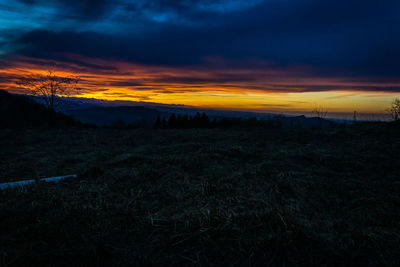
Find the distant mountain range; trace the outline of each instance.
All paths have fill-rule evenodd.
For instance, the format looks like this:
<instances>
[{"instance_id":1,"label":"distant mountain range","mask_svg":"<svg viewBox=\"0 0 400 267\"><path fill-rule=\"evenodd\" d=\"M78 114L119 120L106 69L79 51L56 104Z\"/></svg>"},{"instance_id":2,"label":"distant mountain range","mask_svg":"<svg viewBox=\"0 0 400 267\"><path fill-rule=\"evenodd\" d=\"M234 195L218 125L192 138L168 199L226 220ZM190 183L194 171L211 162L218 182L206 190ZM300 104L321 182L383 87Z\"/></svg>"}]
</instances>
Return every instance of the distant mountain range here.
<instances>
[{"instance_id":1,"label":"distant mountain range","mask_svg":"<svg viewBox=\"0 0 400 267\"><path fill-rule=\"evenodd\" d=\"M77 98L59 98L59 111L71 117L84 123L91 124L98 126L107 126L130 125L144 127L151 127L155 122L158 117L163 118L167 118L172 114L187 114L191 116L195 115L197 112L206 113L209 118L219 120L223 118L231 118L244 119L255 118L259 120L270 120L278 117L282 124L289 126L301 125L306 127L321 126L328 126L332 124L332 121L314 117L307 117L303 115L298 116L288 115L280 115L269 113L262 113L233 111L206 109L202 109L188 106L178 105L170 105L144 102L122 101L108 101L95 99ZM43 102L39 97L31 97L37 102Z\"/></svg>"},{"instance_id":2,"label":"distant mountain range","mask_svg":"<svg viewBox=\"0 0 400 267\"><path fill-rule=\"evenodd\" d=\"M200 108L183 105L165 104L150 102L133 101L111 100L105 100L89 98L69 97L67 98L60 98L60 102L59 111L66 113L72 110L78 110L90 107L142 107L157 110L161 112L167 113L184 114L193 115L197 112L205 112L209 117L216 118L247 118L270 119L278 115L282 115L286 117L295 117L300 115L304 115L308 118L314 117L311 112L297 112L293 111L286 114L262 112L252 112L227 110ZM328 112L326 119L341 123L353 123L353 113L348 113ZM390 115L386 113L380 114L357 113L357 119L361 121L377 121L381 120L385 121L390 120ZM29 96L38 102L42 102L40 98Z\"/></svg>"},{"instance_id":3,"label":"distant mountain range","mask_svg":"<svg viewBox=\"0 0 400 267\"><path fill-rule=\"evenodd\" d=\"M262 113L220 110L208 109L204 109L182 105L172 105L147 102L123 101L118 100L114 101L110 101L86 98L69 97L67 98L59 98L59 104L57 108L59 112L69 115L83 122L101 126L111 126L123 122L127 124L135 124L148 126L153 124L158 116L163 117L168 117L172 114L183 114L194 115L198 112L205 113L212 119L233 118L241 118L245 119L249 118L266 119L272 119L277 114L267 113ZM44 102L40 97L28 96L35 101L43 104Z\"/></svg>"},{"instance_id":4,"label":"distant mountain range","mask_svg":"<svg viewBox=\"0 0 400 267\"><path fill-rule=\"evenodd\" d=\"M142 126L148 127L153 125L157 118L169 117L173 113L178 114L182 114L194 115L198 112L206 113L211 119L234 118L248 118L269 119L276 115L272 114L262 113L217 110L207 109L201 109L193 107L181 105L170 105L147 102L123 101L118 100L114 101L109 101L89 98L67 97L58 98L58 103L57 110L62 113L70 116L82 122L99 126L111 126L124 124ZM42 104L45 102L39 97L27 96L36 102Z\"/></svg>"},{"instance_id":5,"label":"distant mountain range","mask_svg":"<svg viewBox=\"0 0 400 267\"><path fill-rule=\"evenodd\" d=\"M269 113L263 113L202 109L180 105L169 105L143 102L123 101L108 101L95 99L75 98L59 98L57 118L61 124L73 124L77 121L98 126L110 126L129 125L143 127L151 127L155 122L158 117L163 118L167 118L172 114L182 114L195 115L196 112L206 113L209 118L219 120L223 118L233 118L244 119L255 118L259 120L269 120L278 118L285 125L298 125L306 127L319 126L327 126L332 125L334 120L329 120L313 117L286 115L280 115ZM0 100L1 122L8 125L17 125L29 126L48 123L43 119L50 117L49 112L43 105L43 100L39 97L10 94L0 89ZM346 123L351 123L351 121L342 121Z\"/></svg>"}]
</instances>

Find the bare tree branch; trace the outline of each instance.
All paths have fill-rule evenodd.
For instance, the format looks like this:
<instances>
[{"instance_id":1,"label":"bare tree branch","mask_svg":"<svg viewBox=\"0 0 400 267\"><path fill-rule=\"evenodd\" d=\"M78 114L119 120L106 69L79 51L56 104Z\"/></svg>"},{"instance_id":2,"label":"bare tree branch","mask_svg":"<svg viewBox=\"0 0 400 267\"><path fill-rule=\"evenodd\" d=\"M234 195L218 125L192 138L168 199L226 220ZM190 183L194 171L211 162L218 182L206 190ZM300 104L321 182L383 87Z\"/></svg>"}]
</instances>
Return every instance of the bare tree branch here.
<instances>
[{"instance_id":1,"label":"bare tree branch","mask_svg":"<svg viewBox=\"0 0 400 267\"><path fill-rule=\"evenodd\" d=\"M391 107L387 110L391 116L392 116L393 120L397 121L400 120L400 99L398 99L396 98L392 103Z\"/></svg>"},{"instance_id":2,"label":"bare tree branch","mask_svg":"<svg viewBox=\"0 0 400 267\"><path fill-rule=\"evenodd\" d=\"M56 75L53 71L48 71L47 75L30 75L20 78L16 83L20 86L30 91L33 95L40 96L44 99L47 108L54 111L56 106L57 101L57 97L64 96L73 91L79 89L77 85L80 79L76 76L61 77Z\"/></svg>"},{"instance_id":3,"label":"bare tree branch","mask_svg":"<svg viewBox=\"0 0 400 267\"><path fill-rule=\"evenodd\" d=\"M312 112L315 116L319 118L324 119L326 118L328 112L327 109L326 109L321 106L316 106Z\"/></svg>"}]
</instances>

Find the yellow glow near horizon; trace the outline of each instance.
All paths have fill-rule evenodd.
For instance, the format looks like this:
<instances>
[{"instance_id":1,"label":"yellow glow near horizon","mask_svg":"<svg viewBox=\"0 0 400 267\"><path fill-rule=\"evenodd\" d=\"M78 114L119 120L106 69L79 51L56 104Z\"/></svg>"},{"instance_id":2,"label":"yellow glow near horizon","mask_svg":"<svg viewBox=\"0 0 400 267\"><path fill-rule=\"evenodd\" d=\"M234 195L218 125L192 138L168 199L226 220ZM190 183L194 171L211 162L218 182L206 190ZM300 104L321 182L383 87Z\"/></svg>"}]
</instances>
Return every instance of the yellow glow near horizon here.
<instances>
[{"instance_id":1,"label":"yellow glow near horizon","mask_svg":"<svg viewBox=\"0 0 400 267\"><path fill-rule=\"evenodd\" d=\"M330 112L350 113L355 110L361 113L384 113L394 99L400 97L400 92L381 91L374 88L383 88L400 87L400 82L393 81L377 82L370 82L347 77L314 77L305 71L286 69L228 69L182 68L136 65L124 62L89 59L83 59L89 62L102 66L113 68L95 69L74 64L56 68L55 73L60 76L67 76L77 74L81 77L80 86L82 90L73 96L88 98L150 102L165 104L183 105L204 108L239 110L262 112L309 112L317 106L322 106ZM0 77L7 77L0 81L0 87L12 92L23 93L20 88L16 87L15 81L20 76L31 74L45 74L49 63L44 60L15 62L11 67L0 69Z\"/></svg>"},{"instance_id":2,"label":"yellow glow near horizon","mask_svg":"<svg viewBox=\"0 0 400 267\"><path fill-rule=\"evenodd\" d=\"M339 112L343 113L356 111L363 113L385 113L392 102L399 94L375 92L315 92L293 93L227 93L193 92L168 94L152 93L138 93L138 97L125 97L105 95L101 92L78 95L81 97L109 100L120 100L150 102L165 104L183 105L204 108L224 109L261 112L276 112L299 111L309 112L313 110L316 106L320 106L332 112Z\"/></svg>"}]
</instances>

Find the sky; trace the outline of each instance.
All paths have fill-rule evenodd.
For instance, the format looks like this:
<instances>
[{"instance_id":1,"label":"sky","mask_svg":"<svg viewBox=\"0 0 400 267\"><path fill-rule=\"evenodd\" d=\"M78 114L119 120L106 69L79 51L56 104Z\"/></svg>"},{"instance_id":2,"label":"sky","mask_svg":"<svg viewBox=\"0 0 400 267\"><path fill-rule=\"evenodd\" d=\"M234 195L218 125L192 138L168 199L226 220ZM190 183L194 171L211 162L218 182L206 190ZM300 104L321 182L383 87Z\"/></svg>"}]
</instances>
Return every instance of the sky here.
<instances>
[{"instance_id":1,"label":"sky","mask_svg":"<svg viewBox=\"0 0 400 267\"><path fill-rule=\"evenodd\" d=\"M53 70L59 76L78 75L81 79L76 96L112 100L128 100L192 106L196 107L265 112L305 112L321 106L331 112L384 113L394 99L400 96L400 0L344 0L328 1L312 0L138 0L0 0L0 88L16 93L27 93L24 89L16 86L15 82L19 77L30 74L43 74L48 70Z\"/></svg>"}]
</instances>

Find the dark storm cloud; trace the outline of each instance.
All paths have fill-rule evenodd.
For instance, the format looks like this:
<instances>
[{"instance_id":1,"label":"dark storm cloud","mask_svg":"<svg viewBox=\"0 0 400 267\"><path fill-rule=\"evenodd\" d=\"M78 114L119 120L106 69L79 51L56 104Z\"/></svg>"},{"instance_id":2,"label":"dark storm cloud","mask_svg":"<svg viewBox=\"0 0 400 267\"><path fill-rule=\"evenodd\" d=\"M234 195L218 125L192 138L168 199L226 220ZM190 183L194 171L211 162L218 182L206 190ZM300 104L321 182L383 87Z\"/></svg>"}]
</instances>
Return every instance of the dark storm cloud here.
<instances>
[{"instance_id":1,"label":"dark storm cloud","mask_svg":"<svg viewBox=\"0 0 400 267\"><path fill-rule=\"evenodd\" d=\"M68 30L52 29L51 25L26 33L12 42L16 45L23 46L17 53L33 57L51 58L64 53L73 53L92 57L107 58L112 57L139 63L163 65L191 65L206 64L203 59L210 56L239 60L252 58L266 61L278 66L291 65L303 65L312 67L317 75L345 73L350 75L396 77L400 75L398 64L400 60L400 2L396 0L376 1L368 0L328 1L306 0L295 0L277 1L273 0L259 1L160 0L154 1L100 1L90 0L70 1L65 0L56 2L63 10L63 16L71 18L75 17L84 20L100 20L112 17L109 21L103 20L108 29L92 28L87 31L65 27ZM23 1L32 5L39 5L50 2L44 0Z\"/></svg>"},{"instance_id":2,"label":"dark storm cloud","mask_svg":"<svg viewBox=\"0 0 400 267\"><path fill-rule=\"evenodd\" d=\"M58 8L60 12L57 14L58 18L62 17L66 17L84 19L91 19L98 18L105 14L109 11L114 7L113 1L105 0L18 0L21 2L31 6L48 6Z\"/></svg>"}]
</instances>

